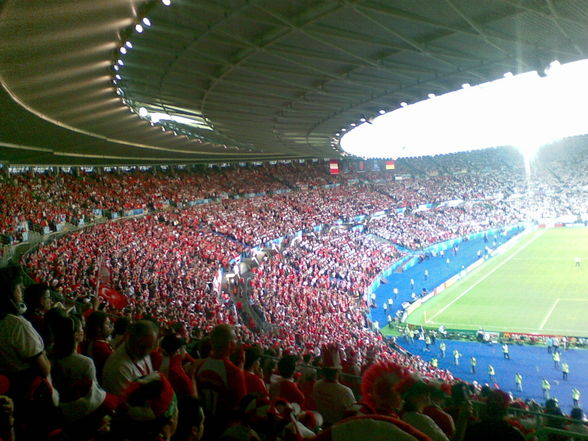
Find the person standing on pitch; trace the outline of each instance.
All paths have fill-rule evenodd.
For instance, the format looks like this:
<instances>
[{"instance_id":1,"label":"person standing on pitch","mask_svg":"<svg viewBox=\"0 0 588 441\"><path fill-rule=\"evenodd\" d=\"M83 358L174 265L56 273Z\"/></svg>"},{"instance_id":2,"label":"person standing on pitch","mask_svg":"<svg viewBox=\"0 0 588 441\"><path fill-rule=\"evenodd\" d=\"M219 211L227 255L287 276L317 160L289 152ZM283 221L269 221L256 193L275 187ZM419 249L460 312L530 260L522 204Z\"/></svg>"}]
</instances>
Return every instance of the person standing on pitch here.
<instances>
[{"instance_id":1,"label":"person standing on pitch","mask_svg":"<svg viewBox=\"0 0 588 441\"><path fill-rule=\"evenodd\" d=\"M509 347L507 343L504 343L502 346L503 355L504 359L509 360L510 360Z\"/></svg>"},{"instance_id":2,"label":"person standing on pitch","mask_svg":"<svg viewBox=\"0 0 588 441\"><path fill-rule=\"evenodd\" d=\"M445 342L441 341L439 347L439 348L441 352L441 358L445 358L446 354L446 346Z\"/></svg>"},{"instance_id":3,"label":"person standing on pitch","mask_svg":"<svg viewBox=\"0 0 588 441\"><path fill-rule=\"evenodd\" d=\"M518 392L523 392L523 379L522 374L521 374L517 372L515 375L515 379L516 389Z\"/></svg>"},{"instance_id":4,"label":"person standing on pitch","mask_svg":"<svg viewBox=\"0 0 588 441\"><path fill-rule=\"evenodd\" d=\"M473 356L470 358L471 372L472 374L476 374L477 359Z\"/></svg>"},{"instance_id":5,"label":"person standing on pitch","mask_svg":"<svg viewBox=\"0 0 588 441\"><path fill-rule=\"evenodd\" d=\"M454 363L457 366L459 366L459 360L462 355L458 350L459 349L454 349L453 353Z\"/></svg>"},{"instance_id":6,"label":"person standing on pitch","mask_svg":"<svg viewBox=\"0 0 588 441\"><path fill-rule=\"evenodd\" d=\"M569 368L569 366L567 362L562 362L561 366L562 372L562 379L564 380L568 380Z\"/></svg>"},{"instance_id":7,"label":"person standing on pitch","mask_svg":"<svg viewBox=\"0 0 588 441\"><path fill-rule=\"evenodd\" d=\"M550 392L551 386L548 380L544 378L542 381L542 385L543 397L546 401L547 400L550 398Z\"/></svg>"},{"instance_id":8,"label":"person standing on pitch","mask_svg":"<svg viewBox=\"0 0 588 441\"><path fill-rule=\"evenodd\" d=\"M430 351L431 339L430 335L428 333L425 337L425 351Z\"/></svg>"},{"instance_id":9,"label":"person standing on pitch","mask_svg":"<svg viewBox=\"0 0 588 441\"><path fill-rule=\"evenodd\" d=\"M575 407L579 407L580 398L581 394L579 390L575 387L573 389L572 387L572 392L573 406Z\"/></svg>"},{"instance_id":10,"label":"person standing on pitch","mask_svg":"<svg viewBox=\"0 0 588 441\"><path fill-rule=\"evenodd\" d=\"M553 351L552 356L552 357L554 363L554 367L555 369L559 369L560 365L560 356L559 352L557 352Z\"/></svg>"},{"instance_id":11,"label":"person standing on pitch","mask_svg":"<svg viewBox=\"0 0 588 441\"><path fill-rule=\"evenodd\" d=\"M492 383L494 383L496 382L495 375L495 370L493 366L491 365L489 365L488 368L488 372L489 378Z\"/></svg>"}]
</instances>

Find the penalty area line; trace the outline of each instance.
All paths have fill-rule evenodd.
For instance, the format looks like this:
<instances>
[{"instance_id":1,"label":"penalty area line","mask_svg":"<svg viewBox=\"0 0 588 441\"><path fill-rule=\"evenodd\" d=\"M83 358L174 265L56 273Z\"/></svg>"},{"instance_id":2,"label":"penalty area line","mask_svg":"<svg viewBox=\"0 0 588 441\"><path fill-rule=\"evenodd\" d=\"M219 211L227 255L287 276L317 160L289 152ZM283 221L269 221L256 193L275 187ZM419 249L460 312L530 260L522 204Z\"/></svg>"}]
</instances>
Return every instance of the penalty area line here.
<instances>
[{"instance_id":1,"label":"penalty area line","mask_svg":"<svg viewBox=\"0 0 588 441\"><path fill-rule=\"evenodd\" d=\"M516 256L525 249L539 237L543 235L546 230L543 230L537 234L523 246L518 250L498 265L475 283L468 288L464 291L458 296L434 314L429 318L429 322L433 322L436 317L441 314L456 302L468 293L478 285L485 280L500 268Z\"/></svg>"},{"instance_id":2,"label":"penalty area line","mask_svg":"<svg viewBox=\"0 0 588 441\"><path fill-rule=\"evenodd\" d=\"M561 299L559 298L557 298L543 320L539 328L541 330L542 330L554 311L558 304Z\"/></svg>"}]
</instances>

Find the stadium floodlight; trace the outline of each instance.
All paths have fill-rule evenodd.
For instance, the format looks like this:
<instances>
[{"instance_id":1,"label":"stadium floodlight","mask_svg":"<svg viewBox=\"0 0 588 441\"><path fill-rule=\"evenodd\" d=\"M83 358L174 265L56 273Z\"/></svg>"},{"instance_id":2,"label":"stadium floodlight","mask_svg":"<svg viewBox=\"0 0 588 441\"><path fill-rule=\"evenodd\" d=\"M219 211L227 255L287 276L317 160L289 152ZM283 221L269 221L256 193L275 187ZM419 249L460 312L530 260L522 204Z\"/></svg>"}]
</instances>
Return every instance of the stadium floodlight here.
<instances>
[{"instance_id":1,"label":"stadium floodlight","mask_svg":"<svg viewBox=\"0 0 588 441\"><path fill-rule=\"evenodd\" d=\"M132 49L133 47L132 43L129 41L128 40L125 44L125 45L128 49Z\"/></svg>"},{"instance_id":2,"label":"stadium floodlight","mask_svg":"<svg viewBox=\"0 0 588 441\"><path fill-rule=\"evenodd\" d=\"M118 65L120 66L124 66L124 63L122 59L118 59L117 62Z\"/></svg>"},{"instance_id":3,"label":"stadium floodlight","mask_svg":"<svg viewBox=\"0 0 588 441\"><path fill-rule=\"evenodd\" d=\"M467 89L471 87L472 86L468 83L463 83L461 87L464 89Z\"/></svg>"},{"instance_id":4,"label":"stadium floodlight","mask_svg":"<svg viewBox=\"0 0 588 441\"><path fill-rule=\"evenodd\" d=\"M379 114L382 115L383 115L387 112L385 110L381 109L380 111L379 109Z\"/></svg>"},{"instance_id":5,"label":"stadium floodlight","mask_svg":"<svg viewBox=\"0 0 588 441\"><path fill-rule=\"evenodd\" d=\"M341 139L341 146L346 152L360 157L389 158L423 156L450 153L508 145L520 147L527 155L535 151L537 147L563 138L588 134L588 119L584 117L588 112L588 59L565 64L551 63L548 75L540 76L536 70L506 77L490 82L468 87L407 105L374 119L373 124L362 124L347 132Z\"/></svg>"},{"instance_id":6,"label":"stadium floodlight","mask_svg":"<svg viewBox=\"0 0 588 441\"><path fill-rule=\"evenodd\" d=\"M119 71L119 67L116 63L114 66L113 64L113 67L115 71Z\"/></svg>"},{"instance_id":7,"label":"stadium floodlight","mask_svg":"<svg viewBox=\"0 0 588 441\"><path fill-rule=\"evenodd\" d=\"M170 6L171 4L171 0L162 0L162 3L166 6Z\"/></svg>"},{"instance_id":8,"label":"stadium floodlight","mask_svg":"<svg viewBox=\"0 0 588 441\"><path fill-rule=\"evenodd\" d=\"M126 47L122 46L120 49L120 53L124 55L127 54L127 50Z\"/></svg>"},{"instance_id":9,"label":"stadium floodlight","mask_svg":"<svg viewBox=\"0 0 588 441\"><path fill-rule=\"evenodd\" d=\"M402 106L403 108L408 106L409 105L405 102L401 102L400 104L401 108Z\"/></svg>"},{"instance_id":10,"label":"stadium floodlight","mask_svg":"<svg viewBox=\"0 0 588 441\"><path fill-rule=\"evenodd\" d=\"M115 77L115 79L120 80L123 78L118 74L116 74Z\"/></svg>"},{"instance_id":11,"label":"stadium floodlight","mask_svg":"<svg viewBox=\"0 0 588 441\"><path fill-rule=\"evenodd\" d=\"M142 33L144 29L142 25L140 24L136 24L135 27L136 32L138 33Z\"/></svg>"},{"instance_id":12,"label":"stadium floodlight","mask_svg":"<svg viewBox=\"0 0 588 441\"><path fill-rule=\"evenodd\" d=\"M139 116L141 116L143 118L147 117L149 114L149 113L145 107L140 107L138 112Z\"/></svg>"},{"instance_id":13,"label":"stadium floodlight","mask_svg":"<svg viewBox=\"0 0 588 441\"><path fill-rule=\"evenodd\" d=\"M512 72L507 72L503 75L505 79L506 78L513 78L514 74L513 76Z\"/></svg>"},{"instance_id":14,"label":"stadium floodlight","mask_svg":"<svg viewBox=\"0 0 588 441\"><path fill-rule=\"evenodd\" d=\"M428 96L429 99L432 99L436 97L437 96L433 93L429 93Z\"/></svg>"},{"instance_id":15,"label":"stadium floodlight","mask_svg":"<svg viewBox=\"0 0 588 441\"><path fill-rule=\"evenodd\" d=\"M145 17L144 17L142 21L145 26L150 27L152 23L151 22L149 18Z\"/></svg>"}]
</instances>

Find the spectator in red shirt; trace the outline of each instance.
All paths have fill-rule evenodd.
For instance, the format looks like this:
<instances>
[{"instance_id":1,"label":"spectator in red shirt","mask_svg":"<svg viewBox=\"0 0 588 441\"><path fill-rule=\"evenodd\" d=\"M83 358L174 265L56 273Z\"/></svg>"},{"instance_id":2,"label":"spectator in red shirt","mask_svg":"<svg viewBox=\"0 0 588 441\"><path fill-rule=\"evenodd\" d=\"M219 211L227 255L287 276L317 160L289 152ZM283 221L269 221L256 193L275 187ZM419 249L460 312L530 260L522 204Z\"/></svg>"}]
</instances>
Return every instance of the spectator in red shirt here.
<instances>
[{"instance_id":1,"label":"spectator in red shirt","mask_svg":"<svg viewBox=\"0 0 588 441\"><path fill-rule=\"evenodd\" d=\"M264 396L268 394L267 388L262 378L261 365L260 363L261 359L261 349L257 346L251 346L245 350L245 355L244 372L247 394L256 394L260 396Z\"/></svg>"},{"instance_id":2,"label":"spectator in red shirt","mask_svg":"<svg viewBox=\"0 0 588 441\"><path fill-rule=\"evenodd\" d=\"M113 349L109 341L109 338L112 331L112 325L110 319L107 314L101 311L94 311L88 318L86 325L86 339L85 351L88 356L93 359L96 368L97 378L101 379L103 368L108 358L112 353Z\"/></svg>"}]
</instances>

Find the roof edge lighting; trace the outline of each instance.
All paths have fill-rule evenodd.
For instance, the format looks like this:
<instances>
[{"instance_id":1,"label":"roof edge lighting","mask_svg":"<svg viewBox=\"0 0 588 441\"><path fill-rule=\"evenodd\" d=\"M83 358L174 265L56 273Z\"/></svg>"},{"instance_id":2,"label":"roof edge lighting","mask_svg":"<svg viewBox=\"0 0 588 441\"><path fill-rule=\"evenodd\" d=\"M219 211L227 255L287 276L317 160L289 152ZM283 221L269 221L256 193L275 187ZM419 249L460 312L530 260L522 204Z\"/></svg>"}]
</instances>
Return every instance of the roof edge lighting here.
<instances>
[{"instance_id":1,"label":"roof edge lighting","mask_svg":"<svg viewBox=\"0 0 588 441\"><path fill-rule=\"evenodd\" d=\"M567 137L588 134L588 121L585 117L588 111L588 59L563 64L553 61L542 76L536 71L514 75L508 71L501 79L475 86L464 83L461 89L411 104L401 103L401 108L376 116L370 124L364 122L349 130L341 137L340 145L345 152L364 158L392 158L434 155L507 145L518 147L526 153L540 146Z\"/></svg>"}]
</instances>

